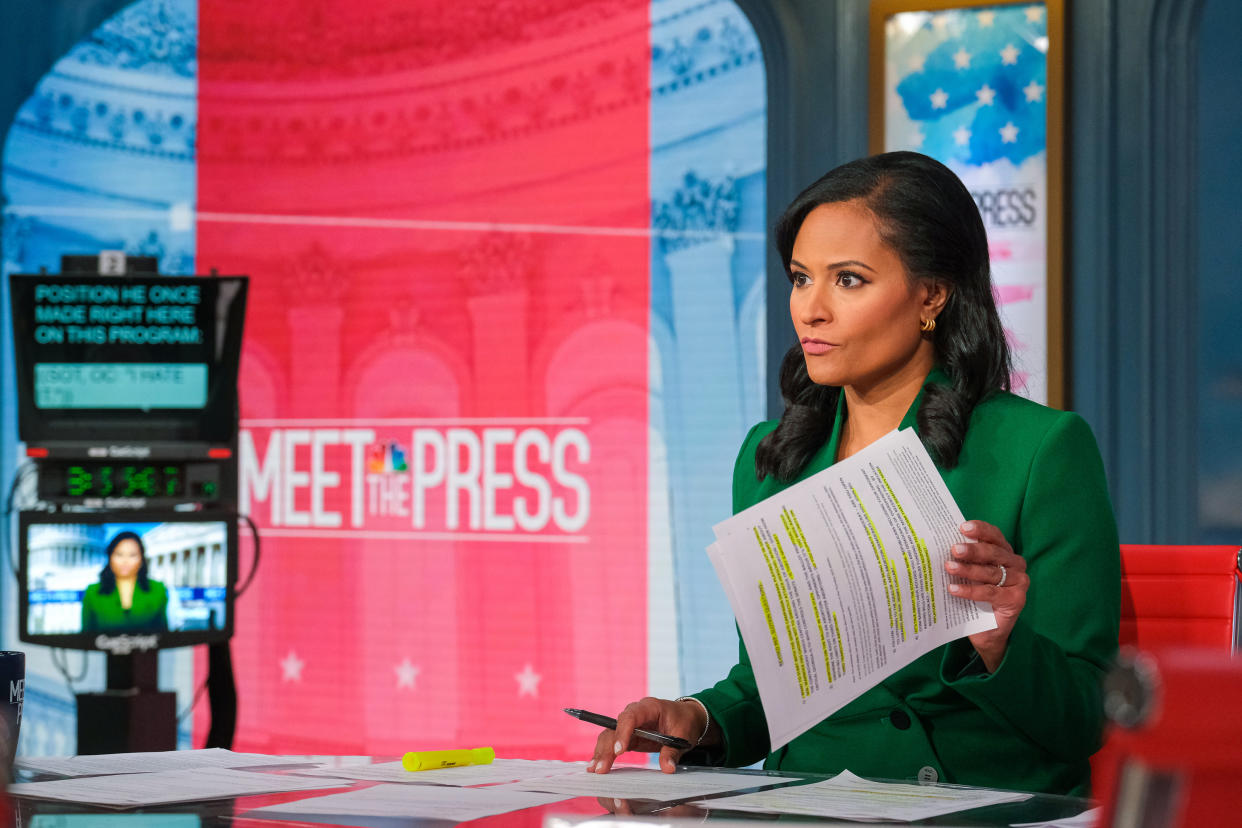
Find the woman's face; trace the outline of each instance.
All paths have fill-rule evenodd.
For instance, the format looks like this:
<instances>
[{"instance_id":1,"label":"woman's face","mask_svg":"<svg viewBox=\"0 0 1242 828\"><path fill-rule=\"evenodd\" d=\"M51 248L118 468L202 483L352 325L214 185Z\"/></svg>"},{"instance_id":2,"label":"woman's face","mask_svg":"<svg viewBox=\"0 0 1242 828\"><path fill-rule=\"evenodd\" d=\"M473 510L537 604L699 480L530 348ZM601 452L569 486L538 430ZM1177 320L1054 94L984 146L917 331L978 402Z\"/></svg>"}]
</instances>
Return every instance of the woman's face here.
<instances>
[{"instance_id":1,"label":"woman's face","mask_svg":"<svg viewBox=\"0 0 1242 828\"><path fill-rule=\"evenodd\" d=\"M142 564L142 552L138 542L130 538L126 538L118 543L114 548L110 557L110 567L114 575L118 578L135 578Z\"/></svg>"},{"instance_id":2,"label":"woman's face","mask_svg":"<svg viewBox=\"0 0 1242 828\"><path fill-rule=\"evenodd\" d=\"M932 365L931 341L925 340L919 328L922 319L934 318L945 300L934 295L943 291L926 280L911 280L897 252L881 240L873 215L856 201L819 205L806 216L795 239L790 266L793 282L790 300L791 317L804 352L809 375L816 384L853 387L862 392L879 386L914 366L925 373Z\"/></svg>"}]
</instances>

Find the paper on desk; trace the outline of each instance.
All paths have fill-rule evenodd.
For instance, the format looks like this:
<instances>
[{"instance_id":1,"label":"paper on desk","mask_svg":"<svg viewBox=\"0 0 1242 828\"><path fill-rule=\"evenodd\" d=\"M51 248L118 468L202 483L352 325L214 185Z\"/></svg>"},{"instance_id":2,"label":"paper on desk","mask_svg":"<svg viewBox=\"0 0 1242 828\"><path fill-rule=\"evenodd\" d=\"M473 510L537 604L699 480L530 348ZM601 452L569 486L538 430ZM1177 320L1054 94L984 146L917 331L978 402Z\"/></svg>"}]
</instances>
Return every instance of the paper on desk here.
<instances>
[{"instance_id":1,"label":"paper on desk","mask_svg":"<svg viewBox=\"0 0 1242 828\"><path fill-rule=\"evenodd\" d=\"M561 801L569 797L562 795L532 792L494 787L480 788L443 787L428 785L379 784L368 788L256 808L246 812L246 816L287 819L310 815L404 817L466 821Z\"/></svg>"},{"instance_id":2,"label":"paper on desk","mask_svg":"<svg viewBox=\"0 0 1242 828\"><path fill-rule=\"evenodd\" d=\"M865 780L848 771L844 771L833 778L819 782L696 802L691 804L712 809L829 817L862 821L879 820L910 821L934 817L988 805L1022 801L1032 796L1028 794L996 790L879 782Z\"/></svg>"},{"instance_id":3,"label":"paper on desk","mask_svg":"<svg viewBox=\"0 0 1242 828\"><path fill-rule=\"evenodd\" d=\"M486 765L470 765L415 772L405 771L400 761L339 768L321 768L296 772L300 775L317 776L330 776L342 779L410 784L433 784L455 786L468 786L526 780L574 772L585 772L586 762L567 762L555 760L498 759Z\"/></svg>"},{"instance_id":4,"label":"paper on desk","mask_svg":"<svg viewBox=\"0 0 1242 828\"><path fill-rule=\"evenodd\" d=\"M628 767L614 767L608 774L574 773L539 779L526 780L495 787L522 790L536 790L578 796L601 796L625 799L644 799L666 801L759 787L765 785L797 781L796 778L686 769L679 769L675 774L667 774L655 769Z\"/></svg>"},{"instance_id":5,"label":"paper on desk","mask_svg":"<svg viewBox=\"0 0 1242 828\"><path fill-rule=\"evenodd\" d=\"M1010 828L1089 828L1097 823L1103 809L1096 807L1070 817L1058 818L1046 821L1021 823L1014 823Z\"/></svg>"},{"instance_id":6,"label":"paper on desk","mask_svg":"<svg viewBox=\"0 0 1242 828\"><path fill-rule=\"evenodd\" d=\"M347 783L340 780L320 779L271 774L225 768L209 767L159 772L87 777L12 784L7 788L10 795L40 799L60 800L118 808L125 808L199 801L257 794L344 787Z\"/></svg>"},{"instance_id":7,"label":"paper on desk","mask_svg":"<svg viewBox=\"0 0 1242 828\"><path fill-rule=\"evenodd\" d=\"M899 669L945 642L997 627L990 604L953 597L946 591L951 579L942 568L952 544L965 541L957 529L964 519L913 429L890 433L864 450L714 526L717 540L707 551L732 606L753 667L774 751Z\"/></svg>"},{"instance_id":8,"label":"paper on desk","mask_svg":"<svg viewBox=\"0 0 1242 828\"><path fill-rule=\"evenodd\" d=\"M256 754L239 753L218 749L88 755L69 757L18 757L16 764L19 768L67 776L82 776L165 771L215 767L234 768L283 765L301 763L304 759Z\"/></svg>"}]
</instances>

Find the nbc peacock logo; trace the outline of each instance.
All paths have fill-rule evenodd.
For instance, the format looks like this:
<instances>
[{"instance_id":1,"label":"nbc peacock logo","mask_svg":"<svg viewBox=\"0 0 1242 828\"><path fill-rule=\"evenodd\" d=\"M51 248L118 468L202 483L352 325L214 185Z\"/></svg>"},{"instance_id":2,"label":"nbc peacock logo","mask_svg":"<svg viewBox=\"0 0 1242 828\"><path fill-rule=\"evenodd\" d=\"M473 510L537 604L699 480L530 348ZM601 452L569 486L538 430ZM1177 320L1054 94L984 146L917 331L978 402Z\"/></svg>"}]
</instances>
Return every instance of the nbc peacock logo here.
<instances>
[{"instance_id":1,"label":"nbc peacock logo","mask_svg":"<svg viewBox=\"0 0 1242 828\"><path fill-rule=\"evenodd\" d=\"M391 440L381 441L368 446L366 466L369 473L403 473L409 471L406 459L406 450L399 441Z\"/></svg>"}]
</instances>

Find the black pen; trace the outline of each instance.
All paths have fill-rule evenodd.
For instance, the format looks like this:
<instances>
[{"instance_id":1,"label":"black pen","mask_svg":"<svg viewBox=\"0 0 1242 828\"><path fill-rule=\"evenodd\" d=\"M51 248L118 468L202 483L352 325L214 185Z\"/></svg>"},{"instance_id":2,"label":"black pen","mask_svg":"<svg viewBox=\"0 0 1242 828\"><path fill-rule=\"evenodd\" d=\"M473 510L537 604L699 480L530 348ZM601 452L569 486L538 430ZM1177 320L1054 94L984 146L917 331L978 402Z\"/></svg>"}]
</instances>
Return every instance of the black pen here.
<instances>
[{"instance_id":1,"label":"black pen","mask_svg":"<svg viewBox=\"0 0 1242 828\"><path fill-rule=\"evenodd\" d=\"M636 728L633 733L660 744L682 750L689 750L694 746L685 739L643 729ZM564 708L563 711L572 716L583 721L603 727L616 730L617 725L617 719L578 709Z\"/></svg>"}]
</instances>

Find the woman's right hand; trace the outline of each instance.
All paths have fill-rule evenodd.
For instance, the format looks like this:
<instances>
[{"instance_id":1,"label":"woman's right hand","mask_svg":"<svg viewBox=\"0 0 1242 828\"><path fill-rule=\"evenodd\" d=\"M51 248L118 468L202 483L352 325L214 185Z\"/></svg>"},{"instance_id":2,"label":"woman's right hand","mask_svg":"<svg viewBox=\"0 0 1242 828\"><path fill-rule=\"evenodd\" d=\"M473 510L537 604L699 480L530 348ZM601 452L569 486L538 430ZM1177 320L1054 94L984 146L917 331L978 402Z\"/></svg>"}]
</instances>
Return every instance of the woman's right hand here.
<instances>
[{"instance_id":1,"label":"woman's right hand","mask_svg":"<svg viewBox=\"0 0 1242 828\"><path fill-rule=\"evenodd\" d=\"M636 728L654 731L683 738L692 745L697 744L706 724L706 713L698 703L691 701L677 701L647 697L630 704L618 715L616 730L606 729L598 735L593 758L587 770L594 773L607 773L618 756L628 750L660 753L659 762L661 770L666 773L674 773L677 762L685 751L662 745L634 734Z\"/></svg>"}]
</instances>

